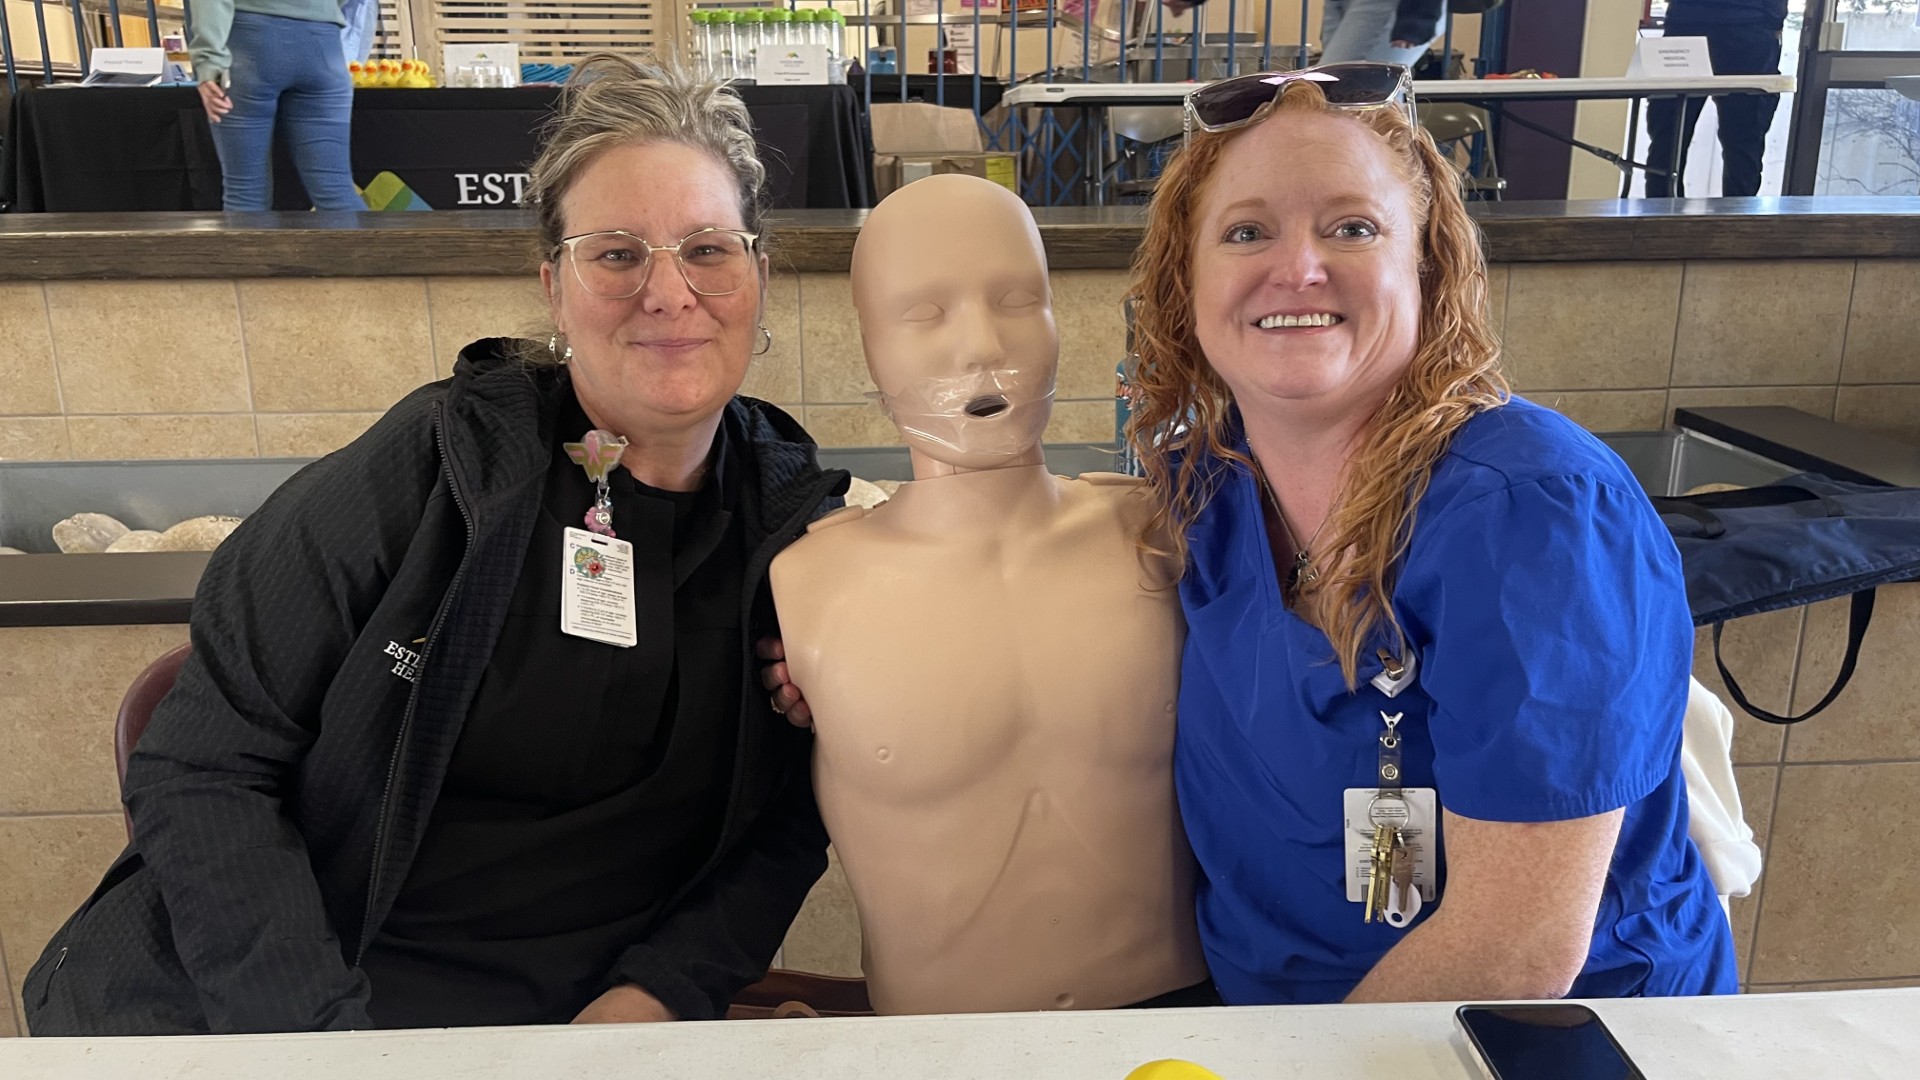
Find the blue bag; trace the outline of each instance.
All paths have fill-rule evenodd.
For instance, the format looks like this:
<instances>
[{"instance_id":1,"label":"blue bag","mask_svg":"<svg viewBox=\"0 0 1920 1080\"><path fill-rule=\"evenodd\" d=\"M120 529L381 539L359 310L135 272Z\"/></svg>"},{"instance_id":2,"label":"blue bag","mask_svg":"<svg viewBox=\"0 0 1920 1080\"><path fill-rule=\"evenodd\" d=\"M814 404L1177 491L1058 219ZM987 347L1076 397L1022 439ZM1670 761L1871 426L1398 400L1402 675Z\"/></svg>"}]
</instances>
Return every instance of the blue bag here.
<instances>
[{"instance_id":1,"label":"blue bag","mask_svg":"<svg viewBox=\"0 0 1920 1080\"><path fill-rule=\"evenodd\" d=\"M1715 662L1732 698L1750 714L1770 723L1791 724L1814 716L1833 702L1852 676L1872 613L1877 585L1920 580L1920 489L1855 484L1804 472L1766 486L1680 497L1654 497L1651 501L1667 523L1680 551L1694 625L1712 625ZM1852 599L1847 647L1837 681L1821 700L1799 716L1778 716L1749 703L1720 656L1721 630L1729 619L1851 595Z\"/></svg>"}]
</instances>

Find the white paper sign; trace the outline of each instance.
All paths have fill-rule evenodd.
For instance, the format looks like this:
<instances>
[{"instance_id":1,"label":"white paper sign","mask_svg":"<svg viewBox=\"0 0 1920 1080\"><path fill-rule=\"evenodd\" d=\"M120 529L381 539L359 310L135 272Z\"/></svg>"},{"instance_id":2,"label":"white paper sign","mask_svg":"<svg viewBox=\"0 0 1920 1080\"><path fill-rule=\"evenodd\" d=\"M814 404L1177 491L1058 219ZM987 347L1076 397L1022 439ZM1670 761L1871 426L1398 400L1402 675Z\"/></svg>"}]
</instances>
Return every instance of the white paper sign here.
<instances>
[{"instance_id":1,"label":"white paper sign","mask_svg":"<svg viewBox=\"0 0 1920 1080\"><path fill-rule=\"evenodd\" d=\"M1630 78L1676 78L1711 77L1715 74L1711 62L1707 39L1703 37L1646 37L1640 39L1626 74Z\"/></svg>"},{"instance_id":2,"label":"white paper sign","mask_svg":"<svg viewBox=\"0 0 1920 1080\"><path fill-rule=\"evenodd\" d=\"M500 42L476 45L444 45L440 81L446 86L519 86L520 65L517 43ZM467 77L460 76L464 68Z\"/></svg>"},{"instance_id":3,"label":"white paper sign","mask_svg":"<svg viewBox=\"0 0 1920 1080\"><path fill-rule=\"evenodd\" d=\"M162 48L94 48L90 53L92 70L110 73L139 74L158 76L162 73L165 54Z\"/></svg>"},{"instance_id":4,"label":"white paper sign","mask_svg":"<svg viewBox=\"0 0 1920 1080\"><path fill-rule=\"evenodd\" d=\"M975 49L975 36L973 23L969 20L944 26L947 47L956 53L958 71L963 74L972 74Z\"/></svg>"},{"instance_id":5,"label":"white paper sign","mask_svg":"<svg viewBox=\"0 0 1920 1080\"><path fill-rule=\"evenodd\" d=\"M828 81L828 60L826 46L818 44L784 44L775 46L763 46L755 53L755 78L758 85L825 85Z\"/></svg>"}]
</instances>

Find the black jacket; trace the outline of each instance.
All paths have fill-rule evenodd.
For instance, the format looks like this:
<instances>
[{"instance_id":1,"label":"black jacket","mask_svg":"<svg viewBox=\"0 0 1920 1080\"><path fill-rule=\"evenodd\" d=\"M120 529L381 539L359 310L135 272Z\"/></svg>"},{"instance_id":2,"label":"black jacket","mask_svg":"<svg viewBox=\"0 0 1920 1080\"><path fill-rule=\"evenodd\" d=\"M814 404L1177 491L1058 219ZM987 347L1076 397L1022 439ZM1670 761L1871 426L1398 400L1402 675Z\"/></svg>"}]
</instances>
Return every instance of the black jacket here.
<instances>
[{"instance_id":1,"label":"black jacket","mask_svg":"<svg viewBox=\"0 0 1920 1080\"><path fill-rule=\"evenodd\" d=\"M542 496L565 369L525 369L507 358L504 339L469 345L451 379L416 390L353 444L294 475L215 553L195 595L191 657L132 756L125 787L135 838L25 978L24 1001L34 1035L326 1030L368 1027L369 982L355 966L399 893L514 591ZM807 434L778 408L738 398L726 410L750 557L741 598L743 687L735 770L721 840L701 873L607 975L607 984L636 983L686 1019L721 1016L734 993L761 975L825 861L826 837L813 802L807 764L811 738L774 715L759 688L752 639L774 629L766 572L773 557L846 489L846 474L822 472Z\"/></svg>"},{"instance_id":2,"label":"black jacket","mask_svg":"<svg viewBox=\"0 0 1920 1080\"><path fill-rule=\"evenodd\" d=\"M1739 26L1781 31L1787 14L1787 0L1669 0L1665 18L1669 34L1674 27L1717 26Z\"/></svg>"}]
</instances>

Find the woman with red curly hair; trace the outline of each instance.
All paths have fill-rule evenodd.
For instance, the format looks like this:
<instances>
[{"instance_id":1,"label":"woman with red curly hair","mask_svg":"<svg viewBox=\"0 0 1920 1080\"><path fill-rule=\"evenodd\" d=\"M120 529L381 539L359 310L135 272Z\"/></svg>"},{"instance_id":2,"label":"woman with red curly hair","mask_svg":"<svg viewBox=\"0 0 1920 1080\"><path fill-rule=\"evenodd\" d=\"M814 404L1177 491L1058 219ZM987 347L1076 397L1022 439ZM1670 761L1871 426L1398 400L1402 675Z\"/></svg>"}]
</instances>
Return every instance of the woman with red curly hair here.
<instances>
[{"instance_id":1,"label":"woman with red curly hair","mask_svg":"<svg viewBox=\"0 0 1920 1080\"><path fill-rule=\"evenodd\" d=\"M1677 550L1626 465L1572 421L1508 393L1489 316L1485 261L1450 167L1413 120L1405 68L1349 64L1218 82L1189 97L1190 140L1162 175L1135 267L1139 361L1131 435L1160 501L1155 530L1187 567L1179 589L1189 622L1175 767L1181 810L1202 870L1198 916L1213 975L1228 1003L1595 997L1733 992L1736 980L1730 929L1688 830L1680 751L1693 641Z\"/></svg>"}]
</instances>

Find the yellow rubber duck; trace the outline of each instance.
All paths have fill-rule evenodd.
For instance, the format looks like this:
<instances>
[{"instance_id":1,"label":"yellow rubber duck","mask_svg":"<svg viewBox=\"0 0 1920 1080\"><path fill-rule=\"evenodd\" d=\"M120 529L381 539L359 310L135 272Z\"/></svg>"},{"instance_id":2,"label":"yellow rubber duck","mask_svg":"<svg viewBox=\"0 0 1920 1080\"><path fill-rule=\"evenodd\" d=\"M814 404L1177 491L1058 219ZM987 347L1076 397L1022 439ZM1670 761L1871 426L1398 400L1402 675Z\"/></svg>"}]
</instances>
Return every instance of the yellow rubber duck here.
<instances>
[{"instance_id":1,"label":"yellow rubber duck","mask_svg":"<svg viewBox=\"0 0 1920 1080\"><path fill-rule=\"evenodd\" d=\"M1126 1080L1223 1080L1217 1074L1196 1064L1184 1060L1164 1059L1143 1064L1128 1074Z\"/></svg>"},{"instance_id":2,"label":"yellow rubber duck","mask_svg":"<svg viewBox=\"0 0 1920 1080\"><path fill-rule=\"evenodd\" d=\"M413 59L402 61L402 71L398 85L407 88L429 88L434 85L424 61Z\"/></svg>"}]
</instances>

